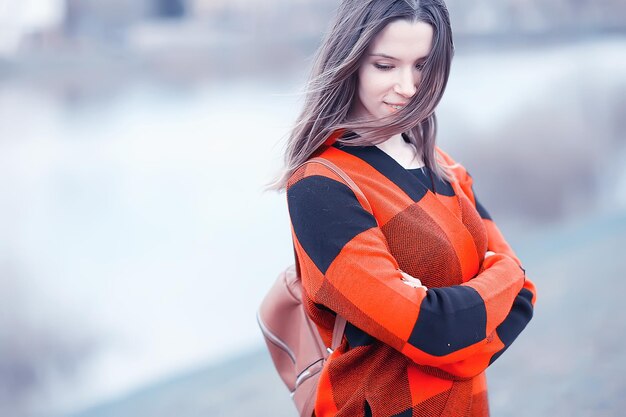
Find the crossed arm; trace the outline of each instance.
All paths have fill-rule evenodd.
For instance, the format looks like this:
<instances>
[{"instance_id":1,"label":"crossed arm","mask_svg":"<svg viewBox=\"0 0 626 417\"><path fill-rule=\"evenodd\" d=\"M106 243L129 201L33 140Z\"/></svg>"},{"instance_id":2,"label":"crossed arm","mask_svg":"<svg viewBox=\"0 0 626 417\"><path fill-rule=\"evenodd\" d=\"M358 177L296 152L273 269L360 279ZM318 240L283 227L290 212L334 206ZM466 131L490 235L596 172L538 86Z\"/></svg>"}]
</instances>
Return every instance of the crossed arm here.
<instances>
[{"instance_id":1,"label":"crossed arm","mask_svg":"<svg viewBox=\"0 0 626 417\"><path fill-rule=\"evenodd\" d=\"M287 194L294 239L302 267L304 288L313 301L331 309L368 334L398 350L419 364L436 367L461 378L477 375L489 366L510 344L530 320L535 287L528 281L510 249L505 251L503 245L491 231L489 249L495 253L485 259L480 272L471 281L450 287L426 289L422 287L412 288L403 282L404 275L389 250L384 236L372 214L363 208L352 191L346 184L324 176L304 177L290 187Z\"/></svg>"}]
</instances>

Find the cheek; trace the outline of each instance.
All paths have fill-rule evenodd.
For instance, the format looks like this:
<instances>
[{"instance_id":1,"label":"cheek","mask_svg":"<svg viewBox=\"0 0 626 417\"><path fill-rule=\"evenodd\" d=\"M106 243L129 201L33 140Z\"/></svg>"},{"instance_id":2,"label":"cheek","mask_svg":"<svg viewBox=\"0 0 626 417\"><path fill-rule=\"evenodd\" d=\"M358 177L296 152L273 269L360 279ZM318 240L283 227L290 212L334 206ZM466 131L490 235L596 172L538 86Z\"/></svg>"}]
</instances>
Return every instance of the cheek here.
<instances>
[{"instance_id":1,"label":"cheek","mask_svg":"<svg viewBox=\"0 0 626 417\"><path fill-rule=\"evenodd\" d=\"M378 72L366 70L361 73L360 77L360 81L359 90L361 97L371 99L376 98L387 91L387 86L388 82L386 80L385 74Z\"/></svg>"},{"instance_id":2,"label":"cheek","mask_svg":"<svg viewBox=\"0 0 626 417\"><path fill-rule=\"evenodd\" d=\"M421 83L423 76L422 78L422 73L420 72L416 75L415 80L416 78L416 86L419 86Z\"/></svg>"}]
</instances>

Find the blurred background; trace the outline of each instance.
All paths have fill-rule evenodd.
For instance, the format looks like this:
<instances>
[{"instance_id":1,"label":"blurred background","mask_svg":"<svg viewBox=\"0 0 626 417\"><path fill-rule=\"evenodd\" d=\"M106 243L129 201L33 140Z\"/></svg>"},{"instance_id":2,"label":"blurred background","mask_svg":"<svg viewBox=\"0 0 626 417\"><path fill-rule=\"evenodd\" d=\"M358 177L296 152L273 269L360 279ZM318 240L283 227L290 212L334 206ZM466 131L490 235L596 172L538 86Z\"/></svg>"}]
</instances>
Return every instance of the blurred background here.
<instances>
[{"instance_id":1,"label":"blurred background","mask_svg":"<svg viewBox=\"0 0 626 417\"><path fill-rule=\"evenodd\" d=\"M262 190L281 165L283 144L302 104L302 91L316 49L339 1L333 0L0 0L0 417L219 416L296 416L287 392L274 372L255 321L256 307L280 270L293 261L285 195ZM626 284L626 3L622 0L448 0L457 51L448 87L439 109L439 144L474 175L476 191L518 254L539 289L535 318L513 346L488 371L493 416L618 416L626 406L626 315L622 311Z\"/></svg>"}]
</instances>

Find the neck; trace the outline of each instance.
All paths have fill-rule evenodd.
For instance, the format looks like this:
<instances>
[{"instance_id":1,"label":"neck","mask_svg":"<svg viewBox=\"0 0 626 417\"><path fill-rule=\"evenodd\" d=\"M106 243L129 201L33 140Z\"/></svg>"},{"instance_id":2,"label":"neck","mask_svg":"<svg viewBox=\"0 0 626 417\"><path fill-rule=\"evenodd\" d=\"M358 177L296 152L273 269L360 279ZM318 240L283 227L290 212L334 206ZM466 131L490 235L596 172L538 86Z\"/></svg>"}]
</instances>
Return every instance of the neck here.
<instances>
[{"instance_id":1,"label":"neck","mask_svg":"<svg viewBox=\"0 0 626 417\"><path fill-rule=\"evenodd\" d=\"M385 141L378 144L377 146L381 147L381 149L400 149L405 148L412 145L406 142L405 141L401 134L395 134Z\"/></svg>"},{"instance_id":2,"label":"neck","mask_svg":"<svg viewBox=\"0 0 626 417\"><path fill-rule=\"evenodd\" d=\"M413 144L405 142L405 141L401 134L391 136L388 140L375 145L390 156L406 169L418 168L424 166L424 165Z\"/></svg>"}]
</instances>

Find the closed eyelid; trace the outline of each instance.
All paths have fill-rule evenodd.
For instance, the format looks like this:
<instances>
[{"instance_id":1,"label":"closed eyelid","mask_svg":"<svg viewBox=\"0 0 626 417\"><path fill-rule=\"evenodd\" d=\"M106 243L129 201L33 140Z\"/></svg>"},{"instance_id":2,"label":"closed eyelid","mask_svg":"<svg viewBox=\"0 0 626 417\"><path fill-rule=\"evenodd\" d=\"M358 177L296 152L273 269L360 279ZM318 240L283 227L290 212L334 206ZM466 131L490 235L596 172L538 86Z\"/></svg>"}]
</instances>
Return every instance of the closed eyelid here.
<instances>
[{"instance_id":1,"label":"closed eyelid","mask_svg":"<svg viewBox=\"0 0 626 417\"><path fill-rule=\"evenodd\" d=\"M386 63L374 62L373 61L373 66L376 68L386 70L390 70L396 68L396 65ZM414 64L413 67L414 67L420 70L425 67L425 63L426 62L422 61Z\"/></svg>"},{"instance_id":2,"label":"closed eyelid","mask_svg":"<svg viewBox=\"0 0 626 417\"><path fill-rule=\"evenodd\" d=\"M394 61L400 61L400 59L394 57L383 53L373 53L368 55L371 57L385 58ZM418 64L422 64L426 62L428 60L429 56L424 56L418 59L413 63Z\"/></svg>"}]
</instances>

